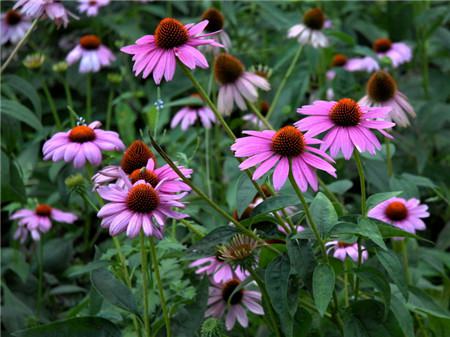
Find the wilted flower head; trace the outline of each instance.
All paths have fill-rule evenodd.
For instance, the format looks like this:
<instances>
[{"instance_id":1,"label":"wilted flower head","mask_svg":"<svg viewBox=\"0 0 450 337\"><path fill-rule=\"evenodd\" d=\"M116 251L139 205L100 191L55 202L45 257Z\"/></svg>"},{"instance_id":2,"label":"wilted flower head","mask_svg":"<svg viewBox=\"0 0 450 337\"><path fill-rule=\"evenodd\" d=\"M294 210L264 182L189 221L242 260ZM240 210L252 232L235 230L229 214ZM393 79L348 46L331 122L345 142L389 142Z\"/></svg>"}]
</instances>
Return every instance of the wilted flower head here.
<instances>
[{"instance_id":1,"label":"wilted flower head","mask_svg":"<svg viewBox=\"0 0 450 337\"><path fill-rule=\"evenodd\" d=\"M393 121L398 125L402 127L406 127L410 124L408 116L414 118L416 115L406 96L398 90L397 84L393 77L387 71L378 71L372 75L367 83L367 94L359 102L361 105L372 106L390 107L391 109L387 117L388 119Z\"/></svg>"},{"instance_id":2,"label":"wilted flower head","mask_svg":"<svg viewBox=\"0 0 450 337\"><path fill-rule=\"evenodd\" d=\"M208 8L202 15L202 20L207 20L208 24L205 29L206 32L211 33L218 32L217 37L218 42L222 44L227 51L231 46L231 42L230 38L227 33L223 30L225 21L225 19L223 15L218 9L214 8ZM211 47L215 50L219 49L216 47Z\"/></svg>"},{"instance_id":3,"label":"wilted flower head","mask_svg":"<svg viewBox=\"0 0 450 337\"><path fill-rule=\"evenodd\" d=\"M20 41L25 34L31 26L30 20L19 12L14 10L9 10L5 13L2 13L0 19L1 25L1 29L0 44L3 45L9 42L15 44Z\"/></svg>"},{"instance_id":4,"label":"wilted flower head","mask_svg":"<svg viewBox=\"0 0 450 337\"><path fill-rule=\"evenodd\" d=\"M170 18L164 18L156 27L154 35L146 35L136 40L136 44L123 47L121 51L125 53L133 55L134 64L133 69L137 77L141 72L144 79L153 73L153 78L156 84L160 84L163 77L168 81L172 80L175 72L177 59L190 69L195 69L196 67L205 68L209 66L207 61L203 54L195 48L202 45L208 45L220 47L223 46L212 39L205 38L215 33L201 34L208 24L207 19L197 24L190 24L184 25L176 19Z\"/></svg>"},{"instance_id":5,"label":"wilted flower head","mask_svg":"<svg viewBox=\"0 0 450 337\"><path fill-rule=\"evenodd\" d=\"M192 94L191 97L199 99L200 102L198 103L191 104L179 110L175 115L172 120L170 124L171 128L175 128L179 124L181 124L181 129L185 131L198 120L199 118L204 128L210 128L216 120L215 116L212 110L207 106L206 107L199 94Z\"/></svg>"},{"instance_id":6,"label":"wilted flower head","mask_svg":"<svg viewBox=\"0 0 450 337\"><path fill-rule=\"evenodd\" d=\"M86 13L87 16L97 16L99 11L101 7L107 6L110 2L110 0L78 0L79 4L78 9L81 13Z\"/></svg>"},{"instance_id":7,"label":"wilted flower head","mask_svg":"<svg viewBox=\"0 0 450 337\"><path fill-rule=\"evenodd\" d=\"M257 87L263 90L270 90L270 83L264 78L248 71L245 71L244 65L235 57L227 53L223 53L216 56L214 64L214 73L216 80L219 84L218 103L218 108L220 112L229 115L232 111L234 107L234 103L242 110L247 110L246 100L253 103L258 99Z\"/></svg>"},{"instance_id":8,"label":"wilted flower head","mask_svg":"<svg viewBox=\"0 0 450 337\"><path fill-rule=\"evenodd\" d=\"M116 58L110 50L110 49L103 45L100 38L95 35L91 34L89 35L85 35L81 37L78 44L66 57L66 61L70 66L81 59L79 69L80 73L97 72L103 67L109 66Z\"/></svg>"},{"instance_id":9,"label":"wilted flower head","mask_svg":"<svg viewBox=\"0 0 450 337\"><path fill-rule=\"evenodd\" d=\"M236 234L227 244L223 245L219 248L219 253L222 258L233 265L240 266L245 269L248 269L249 267L253 267L256 261L256 250L259 246L258 241L253 238L243 234Z\"/></svg>"},{"instance_id":10,"label":"wilted flower head","mask_svg":"<svg viewBox=\"0 0 450 337\"><path fill-rule=\"evenodd\" d=\"M73 16L64 6L61 1L57 0L18 0L14 6L14 9L21 8L21 13L29 17L34 18L38 18L44 15L55 22L59 28L62 24L65 28L68 24L69 20L69 14Z\"/></svg>"},{"instance_id":11,"label":"wilted flower head","mask_svg":"<svg viewBox=\"0 0 450 337\"><path fill-rule=\"evenodd\" d=\"M323 34L322 30L324 27L325 20L325 16L323 12L320 8L313 8L304 13L303 19L303 23L295 25L290 28L288 32L288 38L296 38L300 44L304 45L308 44L316 48L322 48L328 46L328 41L327 37Z\"/></svg>"},{"instance_id":12,"label":"wilted flower head","mask_svg":"<svg viewBox=\"0 0 450 337\"><path fill-rule=\"evenodd\" d=\"M31 70L38 69L42 66L45 61L46 58L44 54L40 53L35 53L26 56L23 62L24 66Z\"/></svg>"},{"instance_id":13,"label":"wilted flower head","mask_svg":"<svg viewBox=\"0 0 450 337\"><path fill-rule=\"evenodd\" d=\"M354 262L358 262L358 243L348 243L341 241L331 241L324 244L328 248L327 253L333 252L333 257L342 261L346 261L345 260L347 256L351 258ZM362 263L368 259L368 253L364 246L361 246L361 255Z\"/></svg>"}]
</instances>

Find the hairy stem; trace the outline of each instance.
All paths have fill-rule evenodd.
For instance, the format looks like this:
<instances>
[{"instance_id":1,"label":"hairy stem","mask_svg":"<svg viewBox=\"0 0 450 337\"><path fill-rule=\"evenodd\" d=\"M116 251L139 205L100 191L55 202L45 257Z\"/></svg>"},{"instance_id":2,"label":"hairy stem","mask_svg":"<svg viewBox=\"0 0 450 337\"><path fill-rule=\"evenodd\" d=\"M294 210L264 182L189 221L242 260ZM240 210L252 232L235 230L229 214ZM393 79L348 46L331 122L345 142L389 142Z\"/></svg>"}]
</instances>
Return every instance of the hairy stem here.
<instances>
[{"instance_id":1,"label":"hairy stem","mask_svg":"<svg viewBox=\"0 0 450 337\"><path fill-rule=\"evenodd\" d=\"M151 336L150 327L150 323L148 311L149 300L148 295L149 286L148 283L148 268L147 253L144 240L145 238L144 234L141 230L139 238L140 245L141 261L141 270L143 282L142 283L144 315L143 316L145 335L149 337Z\"/></svg>"}]
</instances>

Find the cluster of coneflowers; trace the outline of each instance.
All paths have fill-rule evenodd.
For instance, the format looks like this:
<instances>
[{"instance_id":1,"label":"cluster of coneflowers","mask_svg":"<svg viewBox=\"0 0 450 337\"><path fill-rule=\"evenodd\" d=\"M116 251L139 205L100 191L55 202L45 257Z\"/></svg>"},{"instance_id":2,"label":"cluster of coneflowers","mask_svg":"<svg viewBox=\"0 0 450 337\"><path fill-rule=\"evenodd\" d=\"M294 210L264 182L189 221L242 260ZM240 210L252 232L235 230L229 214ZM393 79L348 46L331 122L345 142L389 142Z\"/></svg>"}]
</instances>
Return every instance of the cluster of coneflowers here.
<instances>
[{"instance_id":1,"label":"cluster of coneflowers","mask_svg":"<svg viewBox=\"0 0 450 337\"><path fill-rule=\"evenodd\" d=\"M340 67L348 71L364 71L372 73L367 84L367 95L356 101L350 98L342 98L335 101L318 100L298 108L299 121L274 131L269 120L279 94L269 106L265 101L259 102L258 89L267 91L271 88L266 69L247 70L240 60L227 52L231 46L231 40L223 29L224 17L217 9L210 9L203 14L203 20L195 24L184 24L171 17L160 21L153 34L140 37L134 44L121 48L122 52L132 55L134 74L145 79L151 75L156 85L173 80L177 64L192 81L197 92L192 97L195 102L177 112L171 123L172 128L180 125L184 131L199 119L205 128L220 122L234 142L231 148L242 170L251 170L251 176L257 187L260 178L272 171L272 187L276 193L289 181L302 203L308 225L316 234L317 226L309 215L309 207L303 196L308 189L319 191L318 170L337 178L335 160L342 156L345 160L355 159L361 179L362 197L365 201L364 179L359 153L366 152L374 156L382 147L378 137L393 139L390 130L396 125L406 127L414 112L407 99L399 90L393 77L381 65L387 57L394 68L411 59L411 49L403 42L394 43L385 37L374 41L373 48L379 58L336 55L327 78L331 81L337 76L333 69ZM185 206L183 199L194 187L188 183L193 170L169 162L160 166L156 157L143 141L137 139L127 149L116 132L101 130L99 120L87 124L82 120L68 131L55 133L43 146L44 160L71 162L75 168L104 165L102 151L124 152L119 165L106 165L92 177L93 188L105 202L96 214L112 237L124 233L130 238L147 236L162 239L167 219L183 219L189 215L180 212ZM211 283L206 316L224 317L227 330L232 329L236 321L245 328L248 324L246 309L258 315L264 315L260 291L249 289L257 286L249 282L241 284L249 278L257 281L254 270L258 248L265 243L253 232L246 231L237 235L210 256L203 257L191 263L197 274L207 274ZM60 24L67 25L69 13L61 2L50 0L19 0L14 8L21 8L21 12L11 10L2 16L2 43L19 41L30 27L30 18L38 19L45 16ZM362 202L362 213L412 233L425 228L422 218L429 216L426 205L414 198L407 200L395 197L384 201L367 211ZM39 204L33 209L23 209L12 214L11 219L18 220L18 228L15 237L24 242L29 232L35 241L51 228L51 221L73 223L78 218L73 214L64 212L45 204ZM84 35L67 57L68 65L80 60L79 72L96 72L116 59L113 54L96 35ZM332 26L319 8L305 12L303 22L289 29L288 37L297 39L301 47L292 61L294 65L304 45L320 48L328 46L329 42L322 29ZM357 263L368 259L368 251L359 243L332 241L324 243L316 236L317 242L326 252L343 261L348 257ZM216 106L190 71L199 68L208 68L209 64L203 52L214 54L214 76L219 87ZM247 117L258 130L246 130L243 137L237 139L224 118L236 108L244 111L249 107L256 113ZM303 226L293 224L288 216L293 211L287 209L273 214L280 222L278 229L285 236L303 230ZM80 1L79 10L95 16L99 8L109 3L105 1ZM251 206L255 206L263 201L261 193ZM232 221L238 227L239 219ZM278 87L280 93L284 83Z\"/></svg>"}]
</instances>

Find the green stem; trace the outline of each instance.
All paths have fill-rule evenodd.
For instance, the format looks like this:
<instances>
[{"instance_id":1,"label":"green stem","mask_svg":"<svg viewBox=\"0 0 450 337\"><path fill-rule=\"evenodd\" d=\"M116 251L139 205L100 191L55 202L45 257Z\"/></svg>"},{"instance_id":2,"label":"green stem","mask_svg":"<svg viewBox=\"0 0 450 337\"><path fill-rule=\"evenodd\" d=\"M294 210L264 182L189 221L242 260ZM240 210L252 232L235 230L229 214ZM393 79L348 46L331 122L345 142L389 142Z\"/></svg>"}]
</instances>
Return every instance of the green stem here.
<instances>
[{"instance_id":1,"label":"green stem","mask_svg":"<svg viewBox=\"0 0 450 337\"><path fill-rule=\"evenodd\" d=\"M87 74L86 93L86 119L89 124L91 122L92 114L92 77L90 73Z\"/></svg>"},{"instance_id":2,"label":"green stem","mask_svg":"<svg viewBox=\"0 0 450 337\"><path fill-rule=\"evenodd\" d=\"M183 219L178 220L183 224L192 232L201 238L203 238L205 235L196 229L187 221Z\"/></svg>"},{"instance_id":3,"label":"green stem","mask_svg":"<svg viewBox=\"0 0 450 337\"><path fill-rule=\"evenodd\" d=\"M36 18L28 30L22 38L17 44L7 59L2 65L0 70L0 74L2 74L4 70L8 67L9 64L15 56L20 49L25 43L29 37L31 33L35 28L37 25L39 18Z\"/></svg>"},{"instance_id":4,"label":"green stem","mask_svg":"<svg viewBox=\"0 0 450 337\"><path fill-rule=\"evenodd\" d=\"M347 258L344 262L344 269L345 267L344 274L344 302L346 307L350 306L349 305L349 301L348 276L350 270L348 260Z\"/></svg>"},{"instance_id":5,"label":"green stem","mask_svg":"<svg viewBox=\"0 0 450 337\"><path fill-rule=\"evenodd\" d=\"M63 75L61 80L65 91L67 103L68 106L73 107L73 101L71 93L70 88L67 81L65 77L65 75ZM75 125L75 119L72 113L69 113L70 123L71 121L71 126L74 127Z\"/></svg>"},{"instance_id":6,"label":"green stem","mask_svg":"<svg viewBox=\"0 0 450 337\"><path fill-rule=\"evenodd\" d=\"M152 263L154 270L156 280L159 292L162 310L166 328L166 337L171 337L170 319L164 294L163 286L160 275L157 254L156 249L153 237L150 237L150 243Z\"/></svg>"},{"instance_id":7,"label":"green stem","mask_svg":"<svg viewBox=\"0 0 450 337\"><path fill-rule=\"evenodd\" d=\"M270 123L268 121L261 113L259 109L252 103L248 101L247 102L251 109L255 114L263 123L268 129L274 130L274 129Z\"/></svg>"},{"instance_id":8,"label":"green stem","mask_svg":"<svg viewBox=\"0 0 450 337\"><path fill-rule=\"evenodd\" d=\"M391 155L390 146L390 142L389 138L386 137L385 140L387 165L387 172L389 177L391 177L393 174L393 168Z\"/></svg>"},{"instance_id":9,"label":"green stem","mask_svg":"<svg viewBox=\"0 0 450 337\"><path fill-rule=\"evenodd\" d=\"M252 277L258 285L261 291L263 299L265 299L266 307L268 312L269 320L272 326L273 331L277 337L281 337L281 334L278 328L278 326L276 318L274 313L273 310L270 298L268 294L263 281L256 272L251 268L248 269L248 270Z\"/></svg>"},{"instance_id":10,"label":"green stem","mask_svg":"<svg viewBox=\"0 0 450 337\"><path fill-rule=\"evenodd\" d=\"M339 206L339 212L337 213L343 213L338 215L343 215L347 213L347 211L344 205L335 194L331 191L329 189L327 186L319 176L318 178L320 187L321 187L325 195L330 199L336 204Z\"/></svg>"},{"instance_id":11,"label":"green stem","mask_svg":"<svg viewBox=\"0 0 450 337\"><path fill-rule=\"evenodd\" d=\"M206 182L208 195L211 199L212 197L212 190L210 176L210 132L209 128L205 128L205 156L206 176Z\"/></svg>"},{"instance_id":12,"label":"green stem","mask_svg":"<svg viewBox=\"0 0 450 337\"><path fill-rule=\"evenodd\" d=\"M60 131L61 127L61 123L57 110L56 106L51 94L45 81L43 81L42 84L42 88L44 92L51 110L54 120L56 126Z\"/></svg>"},{"instance_id":13,"label":"green stem","mask_svg":"<svg viewBox=\"0 0 450 337\"><path fill-rule=\"evenodd\" d=\"M148 284L148 266L147 255L144 238L145 238L144 234L141 230L139 241L140 241L141 263L141 270L143 281L142 285L143 295L144 317L143 317L145 333L146 336L149 337L151 336L150 327L148 308L149 303L148 296L149 285Z\"/></svg>"},{"instance_id":14,"label":"green stem","mask_svg":"<svg viewBox=\"0 0 450 337\"><path fill-rule=\"evenodd\" d=\"M160 113L159 104L156 109L156 115L154 121L154 126L153 135L156 139L157 133L157 131L159 116ZM158 84L157 89L157 101L158 103L161 98L161 94L160 87Z\"/></svg>"},{"instance_id":15,"label":"green stem","mask_svg":"<svg viewBox=\"0 0 450 337\"><path fill-rule=\"evenodd\" d=\"M361 213L364 218L366 215L366 194L365 177L363 169L363 167L360 156L358 151L354 150L354 158L356 162L358 172L360 181L361 197Z\"/></svg>"},{"instance_id":16,"label":"green stem","mask_svg":"<svg viewBox=\"0 0 450 337\"><path fill-rule=\"evenodd\" d=\"M406 280L407 280L407 284L411 284L411 276L409 268L408 253L407 248L407 244L406 242L407 238L403 238L405 239L399 241L400 249L401 249L402 261L403 266Z\"/></svg>"},{"instance_id":17,"label":"green stem","mask_svg":"<svg viewBox=\"0 0 450 337\"><path fill-rule=\"evenodd\" d=\"M107 107L106 118L106 124L105 126L106 130L110 130L112 117L112 102L114 95L114 90L111 88L109 92Z\"/></svg>"},{"instance_id":18,"label":"green stem","mask_svg":"<svg viewBox=\"0 0 450 337\"><path fill-rule=\"evenodd\" d=\"M38 243L38 284L37 305L37 313L38 319L40 318L40 314L42 306L43 292L43 239L41 236L41 240Z\"/></svg>"},{"instance_id":19,"label":"green stem","mask_svg":"<svg viewBox=\"0 0 450 337\"><path fill-rule=\"evenodd\" d=\"M292 60L290 65L277 89L277 91L272 101L268 112L265 119L269 120L277 104L279 99L288 79L291 75L294 69L301 54L304 45L300 45L297 51Z\"/></svg>"}]
</instances>

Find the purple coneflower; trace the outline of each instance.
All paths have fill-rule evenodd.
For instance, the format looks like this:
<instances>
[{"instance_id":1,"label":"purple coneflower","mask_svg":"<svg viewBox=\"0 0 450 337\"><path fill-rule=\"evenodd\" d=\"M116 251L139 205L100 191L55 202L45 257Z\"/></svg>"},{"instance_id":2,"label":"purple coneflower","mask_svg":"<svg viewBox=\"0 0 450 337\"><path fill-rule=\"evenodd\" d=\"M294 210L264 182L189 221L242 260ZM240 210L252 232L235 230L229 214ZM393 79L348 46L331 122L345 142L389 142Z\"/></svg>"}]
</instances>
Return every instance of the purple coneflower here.
<instances>
[{"instance_id":1,"label":"purple coneflower","mask_svg":"<svg viewBox=\"0 0 450 337\"><path fill-rule=\"evenodd\" d=\"M44 160L47 160L71 162L72 160L75 168L82 168L88 160L92 165L99 165L102 160L102 155L101 151L122 151L125 147L116 132L110 131L106 131L98 129L101 125L100 121L95 121L88 125L79 125L66 132L59 132L55 134L48 140L44 143L43 150Z\"/></svg>"},{"instance_id":2,"label":"purple coneflower","mask_svg":"<svg viewBox=\"0 0 450 337\"><path fill-rule=\"evenodd\" d=\"M177 112L173 118L170 124L171 128L175 128L179 124L181 123L181 130L185 131L198 120L199 118L204 128L210 128L216 121L215 115L211 109L203 104L191 104L191 105L184 107ZM191 96L196 98L201 99L197 93Z\"/></svg>"},{"instance_id":3,"label":"purple coneflower","mask_svg":"<svg viewBox=\"0 0 450 337\"><path fill-rule=\"evenodd\" d=\"M69 21L69 14L73 16L64 6L61 1L55 0L18 0L14 6L14 9L21 7L21 13L31 18L38 18L43 15L45 15L56 23L58 27L62 25L67 26Z\"/></svg>"},{"instance_id":4,"label":"purple coneflower","mask_svg":"<svg viewBox=\"0 0 450 337\"><path fill-rule=\"evenodd\" d=\"M240 169L244 170L257 165L259 166L254 173L252 179L257 180L274 167L273 182L275 190L280 190L288 177L289 169L289 160L292 160L292 173L296 182L304 193L310 185L315 192L318 188L318 180L315 170L318 169L325 171L336 178L335 168L326 161L319 157L322 157L331 162L335 161L324 152L309 145L322 143L321 141L311 137L308 133L304 134L296 128L292 126L286 126L277 131L268 130L262 131L242 131L249 137L238 138L231 148L235 153L235 157L249 157L240 164Z\"/></svg>"},{"instance_id":5,"label":"purple coneflower","mask_svg":"<svg viewBox=\"0 0 450 337\"><path fill-rule=\"evenodd\" d=\"M202 15L202 20L207 20L209 24L205 27L205 31L209 33L218 32L217 37L217 41L222 44L226 51L231 47L231 41L229 36L223 29L225 20L223 15L220 11L215 8L208 8ZM220 50L216 47L212 46L211 47L215 51Z\"/></svg>"},{"instance_id":6,"label":"purple coneflower","mask_svg":"<svg viewBox=\"0 0 450 337\"><path fill-rule=\"evenodd\" d=\"M348 58L342 54L336 54L333 58L331 64L331 68L340 68L345 70L349 72L363 71L372 72L379 69L379 66L377 62L371 58ZM332 70L327 71L326 75L328 80L333 80L336 74L335 69L330 69Z\"/></svg>"},{"instance_id":7,"label":"purple coneflower","mask_svg":"<svg viewBox=\"0 0 450 337\"><path fill-rule=\"evenodd\" d=\"M214 74L216 79L220 86L218 96L218 108L221 113L228 115L232 112L235 103L242 110L246 110L247 108L246 100L253 103L258 99L257 87L263 90L270 90L270 84L266 79L252 72L246 71L242 63L235 57L227 53L223 53L216 56L214 64Z\"/></svg>"},{"instance_id":8,"label":"purple coneflower","mask_svg":"<svg viewBox=\"0 0 450 337\"><path fill-rule=\"evenodd\" d=\"M239 290L235 291L242 281L236 277L225 282L219 283L212 283L209 289L208 309L205 313L205 317L211 317L219 318L225 315L225 324L227 330L231 330L237 320L242 327L247 327L248 325L247 309L257 315L264 315L264 310L260 303L261 301L261 293L257 291L248 290L243 287Z\"/></svg>"},{"instance_id":9,"label":"purple coneflower","mask_svg":"<svg viewBox=\"0 0 450 337\"><path fill-rule=\"evenodd\" d=\"M324 245L328 248L327 253L333 251L333 257L342 261L346 261L345 260L347 256L351 258L354 262L358 262L358 243L347 243L339 241L330 241ZM361 255L362 263L368 259L368 253L364 246L361 246L362 253Z\"/></svg>"},{"instance_id":10,"label":"purple coneflower","mask_svg":"<svg viewBox=\"0 0 450 337\"><path fill-rule=\"evenodd\" d=\"M325 20L325 16L321 9L317 8L312 8L307 11L304 15L303 19L303 23L297 24L291 27L288 32L288 38L296 38L300 44L304 45L308 44L316 48L322 48L328 46L328 38L323 34L322 29L324 28Z\"/></svg>"},{"instance_id":11,"label":"purple coneflower","mask_svg":"<svg viewBox=\"0 0 450 337\"><path fill-rule=\"evenodd\" d=\"M412 51L410 47L406 43L400 42L393 43L390 39L386 38L381 38L374 41L373 45L373 49L377 54L379 58L388 57L391 61L393 67L397 67L402 64L411 61L412 57Z\"/></svg>"},{"instance_id":12,"label":"purple coneflower","mask_svg":"<svg viewBox=\"0 0 450 337\"><path fill-rule=\"evenodd\" d=\"M380 203L373 208L368 212L368 216L390 224L403 230L414 234L418 230L423 230L426 228L425 224L421 218L429 217L428 206L420 203L419 199L413 198L407 200L403 198L394 197Z\"/></svg>"},{"instance_id":13,"label":"purple coneflower","mask_svg":"<svg viewBox=\"0 0 450 337\"><path fill-rule=\"evenodd\" d=\"M390 107L391 109L387 117L390 120L394 121L398 126L405 127L409 126L410 122L408 116L414 118L416 115L413 108L404 94L398 90L397 83L389 73L385 71L378 71L371 76L367 84L367 95L360 99L359 104L367 106L373 106Z\"/></svg>"},{"instance_id":14,"label":"purple coneflower","mask_svg":"<svg viewBox=\"0 0 450 337\"><path fill-rule=\"evenodd\" d=\"M101 225L104 228L108 228L111 236L115 236L125 231L128 237L133 238L140 234L141 228L146 236L153 236L159 239L163 238L164 225L167 218L181 219L187 217L187 215L172 210L173 207L184 208L184 204L179 201L187 194L185 193L163 193L159 187L163 184L163 180L155 187L141 179L133 184L128 179L122 170L124 184L124 188L117 185L100 186L97 190L100 196L105 200L110 202L101 208L97 215L98 217L102 218Z\"/></svg>"},{"instance_id":15,"label":"purple coneflower","mask_svg":"<svg viewBox=\"0 0 450 337\"><path fill-rule=\"evenodd\" d=\"M81 13L86 13L87 16L97 16L99 11L101 7L107 6L110 2L110 0L78 0L79 4L78 9Z\"/></svg>"},{"instance_id":16,"label":"purple coneflower","mask_svg":"<svg viewBox=\"0 0 450 337\"><path fill-rule=\"evenodd\" d=\"M224 282L233 278L245 279L249 274L239 266L233 267L225 261L221 254L219 249L215 255L202 258L196 260L192 262L189 266L195 268L197 268L195 272L196 274L200 274L204 273L207 275L211 276L214 282L219 283Z\"/></svg>"},{"instance_id":17,"label":"purple coneflower","mask_svg":"<svg viewBox=\"0 0 450 337\"><path fill-rule=\"evenodd\" d=\"M202 45L223 46L212 39L205 38L217 33L201 34L208 24L207 19L197 24L190 24L184 25L177 20L170 18L164 18L157 26L154 35L146 35L138 39L135 44L121 48L122 52L133 55L134 64L133 69L137 77L141 72L144 79L153 73L153 78L156 84L160 84L163 77L168 81L172 80L175 72L177 59L190 69L195 69L197 66L201 68L208 68L208 62L202 53L195 48Z\"/></svg>"},{"instance_id":18,"label":"purple coneflower","mask_svg":"<svg viewBox=\"0 0 450 337\"><path fill-rule=\"evenodd\" d=\"M19 210L10 216L10 220L18 220L18 227L14 235L14 239L20 239L21 244L28 238L28 232L30 232L33 240L37 241L40 240L40 235L49 231L52 225L52 220L63 223L69 223L71 224L77 220L77 216L71 213L62 211L45 204L38 204L34 210L24 209Z\"/></svg>"},{"instance_id":19,"label":"purple coneflower","mask_svg":"<svg viewBox=\"0 0 450 337\"><path fill-rule=\"evenodd\" d=\"M368 152L374 156L376 149L381 149L381 144L370 129L375 129L388 138L393 138L382 129L391 129L395 124L384 120L391 108L387 107L371 107L361 106L353 100L345 97L337 102L333 101L316 101L311 105L307 105L302 107L297 110L298 113L309 116L298 121L295 125L302 131L306 131L313 136L320 134L327 131L320 148L323 152L330 148L331 157L336 157L340 150L346 160L350 159L355 148L360 152Z\"/></svg>"},{"instance_id":20,"label":"purple coneflower","mask_svg":"<svg viewBox=\"0 0 450 337\"><path fill-rule=\"evenodd\" d=\"M102 45L99 37L95 35L85 35L79 39L79 44L66 56L66 62L71 65L81 59L79 69L80 73L97 72L103 67L109 66L115 59L115 57L108 47Z\"/></svg>"},{"instance_id":21,"label":"purple coneflower","mask_svg":"<svg viewBox=\"0 0 450 337\"><path fill-rule=\"evenodd\" d=\"M9 10L5 13L1 13L1 31L0 44L3 45L9 42L15 44L20 41L25 34L31 26L30 20L21 14L17 11L13 10Z\"/></svg>"}]
</instances>

